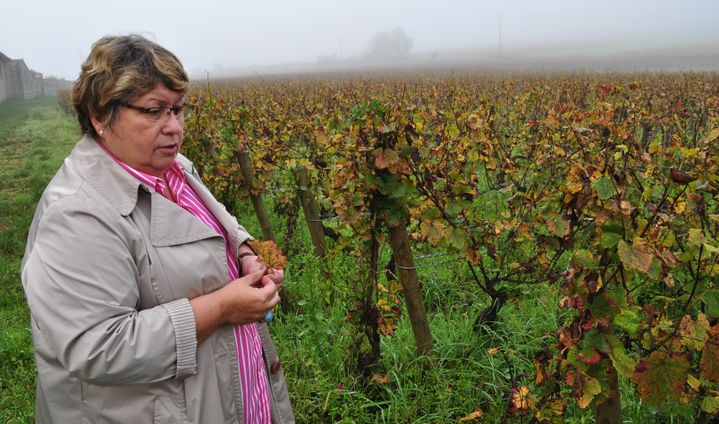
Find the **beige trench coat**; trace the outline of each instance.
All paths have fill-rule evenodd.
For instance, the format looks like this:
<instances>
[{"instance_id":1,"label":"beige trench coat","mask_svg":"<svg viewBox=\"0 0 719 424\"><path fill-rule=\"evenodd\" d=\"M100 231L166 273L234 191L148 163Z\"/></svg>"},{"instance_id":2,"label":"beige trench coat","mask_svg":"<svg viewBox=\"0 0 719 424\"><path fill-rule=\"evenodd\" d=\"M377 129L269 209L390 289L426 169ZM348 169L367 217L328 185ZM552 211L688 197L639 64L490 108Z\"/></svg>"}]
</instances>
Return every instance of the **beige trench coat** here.
<instances>
[{"instance_id":1,"label":"beige trench coat","mask_svg":"<svg viewBox=\"0 0 719 424\"><path fill-rule=\"evenodd\" d=\"M234 337L231 325L220 327L205 341L197 345L194 316L189 300L227 285L228 272L223 239L201 221L142 184L113 161L91 138L82 137L44 192L31 225L21 274L30 312L37 367L36 419L38 423L242 423L241 385L238 373ZM259 328L271 391L273 423L294 422L283 373L266 325ZM234 249L250 237L203 186L188 159L178 156L191 186L227 230Z\"/></svg>"}]
</instances>

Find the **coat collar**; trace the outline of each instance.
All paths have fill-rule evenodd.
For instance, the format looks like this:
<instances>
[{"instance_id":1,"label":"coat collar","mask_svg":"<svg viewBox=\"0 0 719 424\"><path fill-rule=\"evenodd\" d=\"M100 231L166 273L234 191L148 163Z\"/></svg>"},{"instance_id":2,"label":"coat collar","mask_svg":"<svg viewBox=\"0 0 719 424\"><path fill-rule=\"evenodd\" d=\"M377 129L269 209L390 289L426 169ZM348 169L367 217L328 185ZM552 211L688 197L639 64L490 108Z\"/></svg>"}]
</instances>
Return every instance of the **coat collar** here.
<instances>
[{"instance_id":1,"label":"coat collar","mask_svg":"<svg viewBox=\"0 0 719 424\"><path fill-rule=\"evenodd\" d=\"M139 188L141 184L137 179L125 170L108 155L102 149L90 135L84 135L74 148L69 158L71 164L84 180L124 216L129 215L136 206Z\"/></svg>"},{"instance_id":2,"label":"coat collar","mask_svg":"<svg viewBox=\"0 0 719 424\"><path fill-rule=\"evenodd\" d=\"M151 243L156 246L166 246L194 241L219 235L199 220L139 181L107 155L92 137L86 135L78 142L70 156L71 164L89 185L111 204L123 216L129 216L137 206L139 190L147 191L151 198ZM181 154L176 157L184 170L188 183L226 230L233 246L237 246L238 227L235 220L200 181L193 171L192 163Z\"/></svg>"}]
</instances>

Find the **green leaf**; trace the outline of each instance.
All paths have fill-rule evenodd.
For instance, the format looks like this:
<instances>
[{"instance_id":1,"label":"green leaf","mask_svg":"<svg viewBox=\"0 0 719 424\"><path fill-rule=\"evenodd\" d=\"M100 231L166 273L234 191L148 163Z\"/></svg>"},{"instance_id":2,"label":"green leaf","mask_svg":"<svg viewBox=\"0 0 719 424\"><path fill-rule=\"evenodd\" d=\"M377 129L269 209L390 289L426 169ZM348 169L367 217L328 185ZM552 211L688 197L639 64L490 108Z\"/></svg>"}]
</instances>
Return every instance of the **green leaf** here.
<instances>
[{"instance_id":1,"label":"green leaf","mask_svg":"<svg viewBox=\"0 0 719 424\"><path fill-rule=\"evenodd\" d=\"M615 368L620 375L626 378L631 378L635 370L637 363L637 361L627 355L625 347L618 337L611 335L607 337L610 349L609 355Z\"/></svg>"},{"instance_id":2,"label":"green leaf","mask_svg":"<svg viewBox=\"0 0 719 424\"><path fill-rule=\"evenodd\" d=\"M651 193L651 197L656 200L660 200L663 196L664 192L664 186L657 184L652 189Z\"/></svg>"},{"instance_id":3,"label":"green leaf","mask_svg":"<svg viewBox=\"0 0 719 424\"><path fill-rule=\"evenodd\" d=\"M600 242L600 247L607 249L616 247L618 243L622 238L622 226L614 221L611 221L603 226L602 227L602 232Z\"/></svg>"},{"instance_id":4,"label":"green leaf","mask_svg":"<svg viewBox=\"0 0 719 424\"><path fill-rule=\"evenodd\" d=\"M390 228L399 226L404 224L404 222L408 214L408 210L406 208L399 205L395 203L394 207L387 208L382 211L382 214L386 224Z\"/></svg>"},{"instance_id":5,"label":"green leaf","mask_svg":"<svg viewBox=\"0 0 719 424\"><path fill-rule=\"evenodd\" d=\"M596 269L599 263L598 258L595 258L591 252L587 250L583 249L579 249L574 252L572 259L572 263L581 265L586 268L590 270Z\"/></svg>"},{"instance_id":6,"label":"green leaf","mask_svg":"<svg viewBox=\"0 0 719 424\"><path fill-rule=\"evenodd\" d=\"M614 194L614 189L612 180L605 174L593 183L592 182L592 187L596 190L598 197L602 200L607 200L611 198Z\"/></svg>"},{"instance_id":7,"label":"green leaf","mask_svg":"<svg viewBox=\"0 0 719 424\"><path fill-rule=\"evenodd\" d=\"M454 229L451 236L450 243L453 247L459 250L463 249L466 244L466 235L462 230L458 229Z\"/></svg>"},{"instance_id":8,"label":"green leaf","mask_svg":"<svg viewBox=\"0 0 719 424\"><path fill-rule=\"evenodd\" d=\"M715 254L719 253L719 248L716 247L708 243L703 243L704 251L710 254Z\"/></svg>"},{"instance_id":9,"label":"green leaf","mask_svg":"<svg viewBox=\"0 0 719 424\"><path fill-rule=\"evenodd\" d=\"M693 246L698 247L705 242L705 238L701 229L693 228L689 230L688 235L688 243Z\"/></svg>"},{"instance_id":10,"label":"green leaf","mask_svg":"<svg viewBox=\"0 0 719 424\"><path fill-rule=\"evenodd\" d=\"M662 270L661 261L654 257L651 262L650 265L647 275L651 278L655 280L660 280L662 277Z\"/></svg>"},{"instance_id":11,"label":"green leaf","mask_svg":"<svg viewBox=\"0 0 719 424\"><path fill-rule=\"evenodd\" d=\"M553 233L558 237L563 238L566 234L569 228L569 222L561 216L557 216L557 217L553 224Z\"/></svg>"},{"instance_id":12,"label":"green leaf","mask_svg":"<svg viewBox=\"0 0 719 424\"><path fill-rule=\"evenodd\" d=\"M719 318L719 290L708 290L702 295L701 300L706 306L706 312L709 317L714 318Z\"/></svg>"},{"instance_id":13,"label":"green leaf","mask_svg":"<svg viewBox=\"0 0 719 424\"><path fill-rule=\"evenodd\" d=\"M641 324L642 318L638 313L631 309L622 309L620 313L615 316L613 320L613 324L622 329L634 337L636 336Z\"/></svg>"},{"instance_id":14,"label":"green leaf","mask_svg":"<svg viewBox=\"0 0 719 424\"><path fill-rule=\"evenodd\" d=\"M462 211L463 210L462 206L455 202L450 202L452 203L448 203L446 207L446 211L449 215L454 216L455 216L459 215Z\"/></svg>"}]
</instances>

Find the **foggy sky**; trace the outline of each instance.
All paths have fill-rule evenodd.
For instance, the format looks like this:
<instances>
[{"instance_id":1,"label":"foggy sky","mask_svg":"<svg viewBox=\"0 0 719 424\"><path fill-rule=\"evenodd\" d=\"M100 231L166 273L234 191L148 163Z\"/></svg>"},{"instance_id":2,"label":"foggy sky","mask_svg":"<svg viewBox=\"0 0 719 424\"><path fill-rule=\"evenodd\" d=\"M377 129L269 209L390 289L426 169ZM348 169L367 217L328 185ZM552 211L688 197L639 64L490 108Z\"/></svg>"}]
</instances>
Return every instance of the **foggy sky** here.
<instances>
[{"instance_id":1,"label":"foggy sky","mask_svg":"<svg viewBox=\"0 0 719 424\"><path fill-rule=\"evenodd\" d=\"M450 49L499 49L499 23L501 19L503 49L544 49L586 54L601 52L651 48L719 45L719 0L421 0L203 0L126 0L109 2L100 0L0 0L0 52L13 59L22 58L31 69L62 78L75 79L92 43L103 35L138 32L150 37L177 54L192 77L201 78L208 72L235 67L258 67L275 64L314 62L320 56L332 55L344 59L363 55L373 34L401 27L414 42L413 52L429 52Z\"/></svg>"}]
</instances>

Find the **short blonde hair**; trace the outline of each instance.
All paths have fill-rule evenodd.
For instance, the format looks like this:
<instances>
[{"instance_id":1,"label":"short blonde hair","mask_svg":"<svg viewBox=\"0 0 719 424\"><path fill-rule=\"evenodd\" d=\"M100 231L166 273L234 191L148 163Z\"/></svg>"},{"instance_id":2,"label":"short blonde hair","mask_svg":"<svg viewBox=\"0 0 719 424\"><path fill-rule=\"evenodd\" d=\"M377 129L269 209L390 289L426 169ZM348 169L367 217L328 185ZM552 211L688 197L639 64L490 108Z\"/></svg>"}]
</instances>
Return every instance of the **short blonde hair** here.
<instances>
[{"instance_id":1,"label":"short blonde hair","mask_svg":"<svg viewBox=\"0 0 719 424\"><path fill-rule=\"evenodd\" d=\"M98 135L90 119L92 115L103 122L104 126L109 127L115 122L118 108L135 97L143 95L155 88L161 81L168 89L185 94L189 85L189 79L180 61L173 53L156 43L138 34L132 34L124 36L105 36L94 43L87 59L82 65L80 75L74 84L72 94L72 101L80 123L82 132L94 136Z\"/></svg>"}]
</instances>

